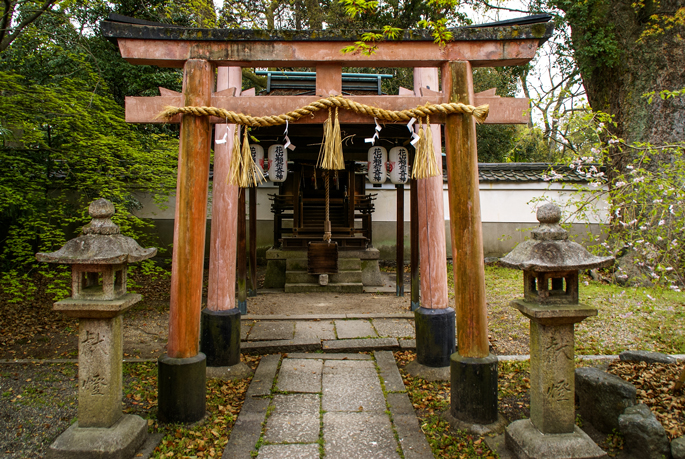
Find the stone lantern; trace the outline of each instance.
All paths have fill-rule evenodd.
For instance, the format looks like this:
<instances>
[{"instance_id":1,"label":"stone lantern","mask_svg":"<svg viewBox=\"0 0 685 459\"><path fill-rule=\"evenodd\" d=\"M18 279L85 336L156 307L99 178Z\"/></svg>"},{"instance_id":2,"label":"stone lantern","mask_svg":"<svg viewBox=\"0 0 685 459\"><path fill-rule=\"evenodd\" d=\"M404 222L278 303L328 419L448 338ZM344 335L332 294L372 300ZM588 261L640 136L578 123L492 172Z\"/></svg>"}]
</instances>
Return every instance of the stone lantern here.
<instances>
[{"instance_id":1,"label":"stone lantern","mask_svg":"<svg viewBox=\"0 0 685 459\"><path fill-rule=\"evenodd\" d=\"M607 456L575 423L574 342L574 325L588 317L597 315L597 309L578 302L578 271L613 265L614 257L596 257L579 244L568 240L568 234L559 224L561 212L555 204L547 203L538 208L536 216L541 225L532 232L532 238L520 244L500 261L505 266L524 270L524 298L514 301L510 304L530 319L530 419L516 421L508 426L505 433L506 445L520 458L532 459L539 458L596 458Z\"/></svg>"},{"instance_id":2,"label":"stone lantern","mask_svg":"<svg viewBox=\"0 0 685 459\"><path fill-rule=\"evenodd\" d=\"M89 212L93 220L83 228L83 235L69 241L58 251L51 253L37 253L36 258L42 262L72 265L72 297L55 303L53 309L79 320L78 420L57 438L50 448L48 457L69 458L130 458L147 439L147 422L138 416L122 414L122 362L123 356L122 313L141 300L140 294L127 293L127 264L147 259L156 254L157 248L143 249L131 238L119 234L119 227L110 220L115 211L113 204L105 199L98 199L90 204Z\"/></svg>"}]
</instances>

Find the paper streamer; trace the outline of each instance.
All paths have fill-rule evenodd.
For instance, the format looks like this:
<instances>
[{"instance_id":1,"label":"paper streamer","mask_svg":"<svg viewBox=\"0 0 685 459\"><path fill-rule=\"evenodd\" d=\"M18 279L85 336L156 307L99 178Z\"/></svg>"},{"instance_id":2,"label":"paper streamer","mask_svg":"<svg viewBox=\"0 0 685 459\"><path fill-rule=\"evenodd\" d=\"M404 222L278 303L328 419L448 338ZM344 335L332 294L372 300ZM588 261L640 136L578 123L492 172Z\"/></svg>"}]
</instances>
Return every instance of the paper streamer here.
<instances>
[{"instance_id":1,"label":"paper streamer","mask_svg":"<svg viewBox=\"0 0 685 459\"><path fill-rule=\"evenodd\" d=\"M370 138L365 138L365 142L374 145L376 140L379 139L379 134L382 129L380 125L379 125L376 117L374 117L375 127L375 131L374 135Z\"/></svg>"},{"instance_id":2,"label":"paper streamer","mask_svg":"<svg viewBox=\"0 0 685 459\"><path fill-rule=\"evenodd\" d=\"M420 139L419 137L413 128L413 126L417 119L413 118L412 118L407 125L409 131L412 135L411 145L415 147L416 147L416 145Z\"/></svg>"},{"instance_id":3,"label":"paper streamer","mask_svg":"<svg viewBox=\"0 0 685 459\"><path fill-rule=\"evenodd\" d=\"M223 144L227 142L228 134L228 121L226 118L226 131L222 139L220 140L215 140L215 144Z\"/></svg>"},{"instance_id":4,"label":"paper streamer","mask_svg":"<svg viewBox=\"0 0 685 459\"><path fill-rule=\"evenodd\" d=\"M284 148L289 149L292 151L296 148L294 145L292 145L290 140L287 134L288 134L289 121L286 118L286 127L284 133Z\"/></svg>"}]
</instances>

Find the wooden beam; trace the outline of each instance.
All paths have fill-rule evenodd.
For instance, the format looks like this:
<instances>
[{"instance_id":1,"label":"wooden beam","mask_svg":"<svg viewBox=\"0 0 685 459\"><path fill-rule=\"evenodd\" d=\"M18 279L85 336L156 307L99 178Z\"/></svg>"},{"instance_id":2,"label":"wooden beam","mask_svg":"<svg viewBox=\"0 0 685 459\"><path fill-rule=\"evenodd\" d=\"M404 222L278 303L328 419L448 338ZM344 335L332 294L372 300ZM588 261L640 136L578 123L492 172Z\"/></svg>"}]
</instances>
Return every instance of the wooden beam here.
<instances>
[{"instance_id":1,"label":"wooden beam","mask_svg":"<svg viewBox=\"0 0 685 459\"><path fill-rule=\"evenodd\" d=\"M342 66L339 64L324 64L316 67L316 96L321 97L325 97L342 94Z\"/></svg>"},{"instance_id":2,"label":"wooden beam","mask_svg":"<svg viewBox=\"0 0 685 459\"><path fill-rule=\"evenodd\" d=\"M208 193L211 129L208 117L184 116L181 122L173 245L169 324L169 335L167 349L167 355L172 358L187 358L196 356L199 351L199 335L202 292ZM202 60L188 60L184 68L183 87L184 105L202 105L210 102L214 76L213 67L209 62Z\"/></svg>"},{"instance_id":3,"label":"wooden beam","mask_svg":"<svg viewBox=\"0 0 685 459\"><path fill-rule=\"evenodd\" d=\"M257 260L256 251L257 207L257 187L249 187L249 255L250 277L250 287L248 293L251 297L257 296Z\"/></svg>"},{"instance_id":4,"label":"wooden beam","mask_svg":"<svg viewBox=\"0 0 685 459\"><path fill-rule=\"evenodd\" d=\"M341 50L354 42L324 41L221 41L167 40L152 40L132 38L117 38L122 57L132 64L180 68L187 59L205 59L218 66L263 67L314 67L324 64L334 64L346 67L436 67L446 62L458 60L470 61L473 67L520 65L529 62L535 55L540 39L463 41L455 41L439 46L429 41L388 41L376 43L377 49L373 54L353 53L342 54Z\"/></svg>"},{"instance_id":5,"label":"wooden beam","mask_svg":"<svg viewBox=\"0 0 685 459\"><path fill-rule=\"evenodd\" d=\"M246 242L246 189L239 189L239 193L237 213L237 274L238 304L241 314L247 314L247 265Z\"/></svg>"},{"instance_id":6,"label":"wooden beam","mask_svg":"<svg viewBox=\"0 0 685 459\"><path fill-rule=\"evenodd\" d=\"M396 296L400 297L404 297L404 185L401 184L396 185L397 193L396 204L397 208L396 225Z\"/></svg>"},{"instance_id":7,"label":"wooden beam","mask_svg":"<svg viewBox=\"0 0 685 459\"><path fill-rule=\"evenodd\" d=\"M268 116L285 113L307 105L321 99L317 96L277 96L243 97L219 96L214 93L210 104L215 107L255 116ZM182 96L160 96L158 97L126 97L126 121L130 123L180 123L180 115L166 121L156 116L168 106L183 106ZM491 104L490 113L485 124L525 124L529 121L528 109L529 111L528 99L521 99L494 97L481 97L475 99L475 105ZM360 103L388 110L404 110L428 103L439 104L443 102L443 93L431 91L420 97L404 95L394 96L357 96L349 98ZM368 124L373 122L372 118L342 109L339 114L340 124ZM295 122L299 124L322 124L328 116L327 110L321 110L312 117L305 117ZM431 116L431 123L444 123L444 117L439 115ZM225 119L210 117L210 123L225 124Z\"/></svg>"},{"instance_id":8,"label":"wooden beam","mask_svg":"<svg viewBox=\"0 0 685 459\"><path fill-rule=\"evenodd\" d=\"M487 324L487 313L485 293L483 244L480 202L475 120L471 116L457 115L448 115L445 128L445 145L447 161L448 185L455 297L455 305L457 324L457 351L462 357L475 358L483 358L489 355ZM451 62L442 67L442 86L450 101L468 104L474 100L471 65L467 62Z\"/></svg>"}]
</instances>

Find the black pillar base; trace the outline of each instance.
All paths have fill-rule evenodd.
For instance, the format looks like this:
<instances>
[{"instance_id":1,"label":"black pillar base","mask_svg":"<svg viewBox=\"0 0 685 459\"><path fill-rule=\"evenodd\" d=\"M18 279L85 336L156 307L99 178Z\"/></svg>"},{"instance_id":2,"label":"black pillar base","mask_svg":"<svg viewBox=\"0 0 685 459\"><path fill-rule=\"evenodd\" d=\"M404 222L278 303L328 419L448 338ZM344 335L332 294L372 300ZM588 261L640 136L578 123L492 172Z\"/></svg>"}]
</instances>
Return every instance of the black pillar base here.
<instances>
[{"instance_id":1,"label":"black pillar base","mask_svg":"<svg viewBox=\"0 0 685 459\"><path fill-rule=\"evenodd\" d=\"M416 301L418 302L411 301L411 306L410 310L413 312L416 312L420 307L420 302Z\"/></svg>"},{"instance_id":2,"label":"black pillar base","mask_svg":"<svg viewBox=\"0 0 685 459\"><path fill-rule=\"evenodd\" d=\"M239 300L235 303L237 303L237 307L240 313L244 315L248 314L247 313L247 302L246 300L242 301Z\"/></svg>"},{"instance_id":3,"label":"black pillar base","mask_svg":"<svg viewBox=\"0 0 685 459\"><path fill-rule=\"evenodd\" d=\"M490 354L484 358L469 358L463 357L455 352L451 357L451 402L450 415L462 421L478 424L492 424L498 420L498 385L497 356Z\"/></svg>"},{"instance_id":4,"label":"black pillar base","mask_svg":"<svg viewBox=\"0 0 685 459\"><path fill-rule=\"evenodd\" d=\"M206 366L211 367L233 366L240 362L240 353L241 315L239 309L234 308L229 310L219 311L204 309L201 316L201 332L200 349L206 356Z\"/></svg>"},{"instance_id":5,"label":"black pillar base","mask_svg":"<svg viewBox=\"0 0 685 459\"><path fill-rule=\"evenodd\" d=\"M188 358L172 358L164 354L158 359L158 419L165 423L191 423L196 422L204 418L206 411L206 356L199 352L196 356Z\"/></svg>"},{"instance_id":6,"label":"black pillar base","mask_svg":"<svg viewBox=\"0 0 685 459\"><path fill-rule=\"evenodd\" d=\"M430 367L446 367L450 365L450 356L455 352L456 338L455 310L453 308L435 309L430 309L419 307L415 312L416 340L417 362L422 365Z\"/></svg>"}]
</instances>

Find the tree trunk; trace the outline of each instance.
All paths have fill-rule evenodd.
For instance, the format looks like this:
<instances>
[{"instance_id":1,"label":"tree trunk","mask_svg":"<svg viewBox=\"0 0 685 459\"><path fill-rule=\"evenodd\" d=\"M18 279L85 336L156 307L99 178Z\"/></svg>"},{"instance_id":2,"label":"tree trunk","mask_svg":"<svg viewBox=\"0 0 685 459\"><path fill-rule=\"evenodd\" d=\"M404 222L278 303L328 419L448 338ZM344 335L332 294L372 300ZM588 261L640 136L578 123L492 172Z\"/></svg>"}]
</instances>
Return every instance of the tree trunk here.
<instances>
[{"instance_id":1,"label":"tree trunk","mask_svg":"<svg viewBox=\"0 0 685 459\"><path fill-rule=\"evenodd\" d=\"M640 37L654 24L655 18L663 25L665 18L672 17L680 9L685 8L685 0L663 0L659 3L646 0L644 8L634 8L629 0L591 0L585 3L563 0L553 2L566 12L566 17L572 29L572 44L591 108L613 114L616 126L608 126L611 133L629 142L649 142L655 144L682 142L685 137L685 98L674 98L663 100L658 96L659 91L683 89L685 84L685 25L677 24L668 30L665 26L662 34ZM622 172L629 159L626 155L612 157L610 177L614 171ZM651 104L642 95L657 92Z\"/></svg>"}]
</instances>

